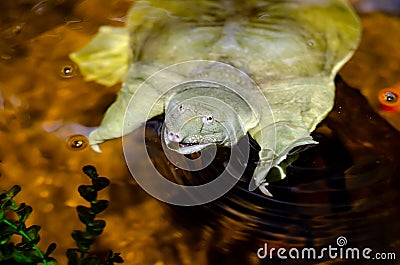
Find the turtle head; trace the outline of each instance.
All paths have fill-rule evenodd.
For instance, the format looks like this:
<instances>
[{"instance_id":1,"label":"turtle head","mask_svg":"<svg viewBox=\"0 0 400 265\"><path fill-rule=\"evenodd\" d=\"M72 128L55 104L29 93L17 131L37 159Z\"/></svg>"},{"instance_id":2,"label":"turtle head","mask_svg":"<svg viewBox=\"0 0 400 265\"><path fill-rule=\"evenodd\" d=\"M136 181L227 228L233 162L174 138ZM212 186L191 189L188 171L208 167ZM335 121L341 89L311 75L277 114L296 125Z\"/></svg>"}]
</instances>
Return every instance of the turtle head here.
<instances>
[{"instance_id":1,"label":"turtle head","mask_svg":"<svg viewBox=\"0 0 400 265\"><path fill-rule=\"evenodd\" d=\"M236 130L232 126L237 118L232 108L215 98L204 96L198 96L196 97L190 97L184 100L176 99L170 101L166 109L163 133L164 141L168 148L181 154L188 154L200 151L207 147L214 145L219 145L226 146L236 142Z\"/></svg>"}]
</instances>

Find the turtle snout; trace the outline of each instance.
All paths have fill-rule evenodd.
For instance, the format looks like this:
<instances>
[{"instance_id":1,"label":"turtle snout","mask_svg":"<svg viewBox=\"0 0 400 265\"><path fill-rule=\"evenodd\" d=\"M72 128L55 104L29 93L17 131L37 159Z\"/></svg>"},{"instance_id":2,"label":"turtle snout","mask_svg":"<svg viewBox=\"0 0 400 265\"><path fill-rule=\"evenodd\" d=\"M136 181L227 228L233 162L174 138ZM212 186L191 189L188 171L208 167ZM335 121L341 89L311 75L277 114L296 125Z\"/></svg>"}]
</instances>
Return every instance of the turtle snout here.
<instances>
[{"instance_id":1,"label":"turtle snout","mask_svg":"<svg viewBox=\"0 0 400 265\"><path fill-rule=\"evenodd\" d=\"M167 135L167 136L169 140L169 141L173 142L177 142L177 143L181 142L182 139L181 138L179 134L177 133L172 132L168 132Z\"/></svg>"}]
</instances>

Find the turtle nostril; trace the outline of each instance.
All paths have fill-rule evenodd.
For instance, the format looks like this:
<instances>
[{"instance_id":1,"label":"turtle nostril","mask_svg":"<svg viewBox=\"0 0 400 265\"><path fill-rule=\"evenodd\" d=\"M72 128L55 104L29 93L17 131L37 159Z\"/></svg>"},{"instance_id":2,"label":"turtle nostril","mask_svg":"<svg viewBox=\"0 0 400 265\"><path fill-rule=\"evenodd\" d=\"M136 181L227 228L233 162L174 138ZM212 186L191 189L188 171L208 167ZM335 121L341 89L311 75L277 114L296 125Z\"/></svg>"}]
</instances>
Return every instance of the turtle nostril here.
<instances>
[{"instance_id":1,"label":"turtle nostril","mask_svg":"<svg viewBox=\"0 0 400 265\"><path fill-rule=\"evenodd\" d=\"M173 142L180 142L181 140L179 135L175 133L171 132L169 132L168 135L168 139Z\"/></svg>"}]
</instances>

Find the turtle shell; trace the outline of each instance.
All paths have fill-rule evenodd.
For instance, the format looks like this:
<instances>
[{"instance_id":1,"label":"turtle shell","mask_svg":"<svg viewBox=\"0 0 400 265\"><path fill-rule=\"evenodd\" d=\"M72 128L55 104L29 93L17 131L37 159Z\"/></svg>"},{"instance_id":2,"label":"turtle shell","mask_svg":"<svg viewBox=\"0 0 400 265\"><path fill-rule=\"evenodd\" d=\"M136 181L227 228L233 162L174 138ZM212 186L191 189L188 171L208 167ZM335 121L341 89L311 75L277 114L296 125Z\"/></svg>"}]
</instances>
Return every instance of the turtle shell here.
<instances>
[{"instance_id":1,"label":"turtle shell","mask_svg":"<svg viewBox=\"0 0 400 265\"><path fill-rule=\"evenodd\" d=\"M130 32L130 45L132 52L132 61L155 62L165 66L184 61L195 60L213 60L228 63L245 71L259 83L264 83L269 79L281 79L320 75L333 76L358 46L360 34L360 24L358 18L346 1L338 0L318 1L314 0L268 1L230 1L138 1L129 12L127 24Z\"/></svg>"}]
</instances>

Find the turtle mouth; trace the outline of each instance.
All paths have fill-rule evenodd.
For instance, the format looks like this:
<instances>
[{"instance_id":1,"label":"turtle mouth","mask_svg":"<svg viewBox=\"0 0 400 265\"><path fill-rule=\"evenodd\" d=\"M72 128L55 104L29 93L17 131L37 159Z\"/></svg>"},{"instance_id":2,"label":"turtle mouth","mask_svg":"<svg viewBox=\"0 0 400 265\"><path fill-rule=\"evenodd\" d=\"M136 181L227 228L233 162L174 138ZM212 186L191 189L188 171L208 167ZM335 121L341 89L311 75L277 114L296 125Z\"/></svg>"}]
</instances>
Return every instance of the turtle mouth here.
<instances>
[{"instance_id":1,"label":"turtle mouth","mask_svg":"<svg viewBox=\"0 0 400 265\"><path fill-rule=\"evenodd\" d=\"M168 141L167 146L169 149L181 154L190 154L198 152L209 146L213 145L213 143L207 143L189 142L191 143L185 142L178 142L180 143L174 142L169 142Z\"/></svg>"},{"instance_id":2,"label":"turtle mouth","mask_svg":"<svg viewBox=\"0 0 400 265\"><path fill-rule=\"evenodd\" d=\"M191 143L179 142L179 146L180 148L184 148L194 146L199 145L199 143Z\"/></svg>"},{"instance_id":3,"label":"turtle mouth","mask_svg":"<svg viewBox=\"0 0 400 265\"><path fill-rule=\"evenodd\" d=\"M216 144L217 143L210 142L196 141L192 141L188 138L181 139L181 141L175 141L169 137L169 136L166 130L163 137L165 145L169 148L167 149L169 149L183 155L199 152L208 147Z\"/></svg>"}]
</instances>

